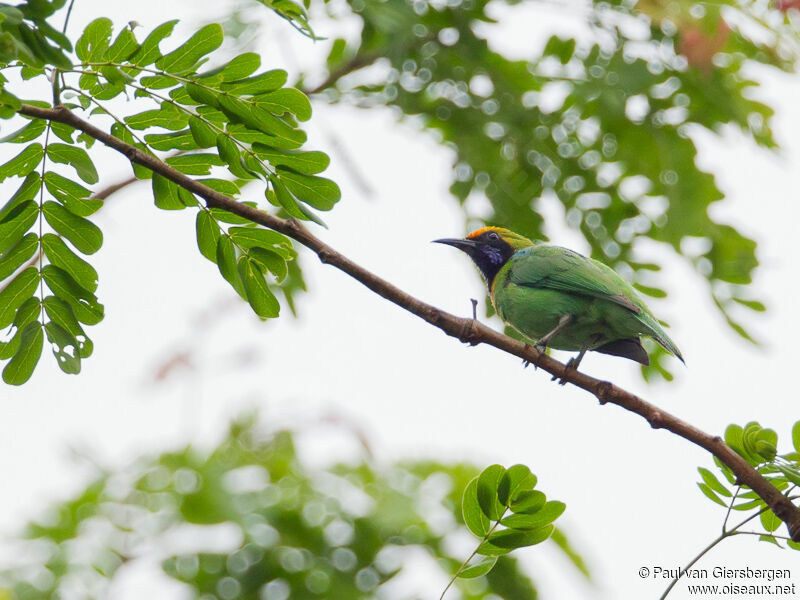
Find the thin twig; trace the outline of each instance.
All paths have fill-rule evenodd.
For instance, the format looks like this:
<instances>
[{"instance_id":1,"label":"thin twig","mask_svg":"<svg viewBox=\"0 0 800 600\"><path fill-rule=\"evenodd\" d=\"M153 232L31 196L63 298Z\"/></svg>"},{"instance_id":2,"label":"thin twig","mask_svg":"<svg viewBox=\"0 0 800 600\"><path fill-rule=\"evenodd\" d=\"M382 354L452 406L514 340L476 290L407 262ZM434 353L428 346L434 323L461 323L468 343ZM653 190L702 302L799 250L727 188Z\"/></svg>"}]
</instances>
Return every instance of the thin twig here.
<instances>
[{"instance_id":1,"label":"thin twig","mask_svg":"<svg viewBox=\"0 0 800 600\"><path fill-rule=\"evenodd\" d=\"M791 538L800 542L800 510L773 485L718 436L713 436L647 402L634 394L612 384L577 371L518 340L508 337L470 318L457 317L417 299L344 256L316 237L297 220L280 218L258 209L241 203L176 170L154 156L124 142L82 119L63 105L52 108L44 108L23 104L18 112L27 116L60 122L70 125L123 154L130 161L150 169L205 200L209 208L220 208L286 235L315 252L321 261L346 273L377 294L465 343L476 344L485 343L534 364L548 373L591 393L603 404L614 404L641 416L655 429L665 429L707 450L732 470L740 484L747 486L760 496L777 517L786 522Z\"/></svg>"}]
</instances>

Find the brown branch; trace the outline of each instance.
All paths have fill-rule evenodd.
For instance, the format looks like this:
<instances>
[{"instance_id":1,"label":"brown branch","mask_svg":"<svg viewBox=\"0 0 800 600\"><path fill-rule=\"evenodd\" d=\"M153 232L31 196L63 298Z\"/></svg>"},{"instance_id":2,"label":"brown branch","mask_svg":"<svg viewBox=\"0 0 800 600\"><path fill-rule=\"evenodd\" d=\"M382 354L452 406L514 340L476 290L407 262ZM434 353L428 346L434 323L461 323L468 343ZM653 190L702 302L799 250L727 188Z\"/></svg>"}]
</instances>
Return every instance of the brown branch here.
<instances>
[{"instance_id":1,"label":"brown branch","mask_svg":"<svg viewBox=\"0 0 800 600\"><path fill-rule=\"evenodd\" d=\"M747 486L757 493L779 518L786 523L792 540L800 541L800 510L774 486L718 436L712 436L647 402L643 399L610 383L567 368L564 364L522 342L499 333L472 319L457 317L419 300L355 263L320 240L294 219L286 220L236 201L192 179L158 159L116 138L83 120L63 106L47 109L24 104L18 112L25 115L68 124L124 154L130 161L141 165L167 178L205 200L208 206L220 208L286 235L315 252L323 263L331 265L346 273L377 294L435 326L448 335L473 345L484 343L530 362L549 373L591 393L603 404L614 404L641 416L655 429L665 429L705 449L730 468L741 485Z\"/></svg>"}]
</instances>

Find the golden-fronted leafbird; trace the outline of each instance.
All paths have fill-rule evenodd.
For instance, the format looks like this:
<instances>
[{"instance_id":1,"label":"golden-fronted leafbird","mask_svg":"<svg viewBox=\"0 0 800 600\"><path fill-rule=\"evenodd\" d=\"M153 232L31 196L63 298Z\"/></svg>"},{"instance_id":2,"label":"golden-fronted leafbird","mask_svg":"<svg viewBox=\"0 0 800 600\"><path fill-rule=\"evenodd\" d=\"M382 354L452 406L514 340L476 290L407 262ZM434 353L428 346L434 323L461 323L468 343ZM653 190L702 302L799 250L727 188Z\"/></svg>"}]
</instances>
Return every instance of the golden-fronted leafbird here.
<instances>
[{"instance_id":1,"label":"golden-fronted leafbird","mask_svg":"<svg viewBox=\"0 0 800 600\"><path fill-rule=\"evenodd\" d=\"M464 239L440 239L434 241L456 247L470 256L486 279L494 308L502 320L533 341L538 349L550 348L580 352L567 366L576 369L588 350L627 358L645 365L649 365L649 357L641 344L640 335L649 336L683 362L680 352L631 285L607 265L565 248L532 241L507 229L496 227L486 227L473 232Z\"/></svg>"}]
</instances>

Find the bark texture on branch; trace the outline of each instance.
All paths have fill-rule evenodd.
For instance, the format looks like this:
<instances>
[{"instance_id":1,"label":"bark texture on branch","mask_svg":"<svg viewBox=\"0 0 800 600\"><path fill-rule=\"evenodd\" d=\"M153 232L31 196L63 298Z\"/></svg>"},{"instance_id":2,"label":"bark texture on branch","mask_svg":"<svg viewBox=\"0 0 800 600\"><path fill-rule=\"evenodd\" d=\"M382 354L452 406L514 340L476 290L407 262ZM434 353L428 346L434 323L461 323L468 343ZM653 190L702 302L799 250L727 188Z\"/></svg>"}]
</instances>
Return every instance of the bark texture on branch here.
<instances>
[{"instance_id":1,"label":"bark texture on branch","mask_svg":"<svg viewBox=\"0 0 800 600\"><path fill-rule=\"evenodd\" d=\"M603 404L614 404L641 416L655 429L665 429L705 449L731 469L739 483L752 489L787 526L791 539L800 542L800 510L774 486L718 436L713 436L662 410L636 395L610 383L567 368L564 364L526 344L493 330L474 320L455 316L415 298L354 262L327 245L294 219L283 219L236 201L179 172L157 158L130 145L85 121L65 107L44 108L24 104L19 112L25 115L71 125L126 156L130 161L141 165L163 176L205 200L208 207L221 208L290 237L317 254L321 261L346 273L377 294L463 342L473 344L484 343L530 362L545 371L592 394Z\"/></svg>"}]
</instances>

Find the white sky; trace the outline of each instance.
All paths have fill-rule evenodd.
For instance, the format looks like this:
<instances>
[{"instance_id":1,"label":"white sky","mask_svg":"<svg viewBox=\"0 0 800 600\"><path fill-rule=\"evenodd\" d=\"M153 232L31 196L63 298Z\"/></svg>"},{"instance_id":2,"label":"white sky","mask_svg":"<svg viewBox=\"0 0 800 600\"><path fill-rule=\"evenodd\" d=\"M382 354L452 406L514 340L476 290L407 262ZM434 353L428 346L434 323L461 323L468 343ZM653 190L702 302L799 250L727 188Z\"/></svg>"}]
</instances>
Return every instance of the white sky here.
<instances>
[{"instance_id":1,"label":"white sky","mask_svg":"<svg viewBox=\"0 0 800 600\"><path fill-rule=\"evenodd\" d=\"M78 377L63 376L47 351L30 383L20 388L0 387L0 561L3 539L53 501L83 486L89 470L73 457L75 448L108 465L122 464L144 451L154 452L187 442L212 443L243 408L259 406L266 422L303 427L323 416L338 415L362 428L380 460L421 457L530 465L547 494L568 504L560 522L595 572L595 586L585 585L556 550L542 545L517 553L532 568L544 598L657 598L666 582L638 578L640 566L680 566L718 533L725 511L703 498L696 486L696 466L712 466L710 455L673 435L651 430L643 420L612 406L602 407L583 391L550 383L545 373L522 369L518 360L487 347L469 348L382 300L345 275L306 256L303 262L310 292L299 301L302 318L260 323L196 249L193 212L169 213L154 209L146 183L114 196L96 219L106 235L103 249L91 260L100 273L100 294L108 316L90 332L96 349ZM702 281L677 259L661 274L670 298L649 305L669 323L688 364L671 384L645 386L631 362L592 354L582 364L587 373L608 378L707 431L721 433L728 423L755 420L777 429L788 451L790 424L800 417L791 378L797 363L798 297L796 238L800 216L796 195L800 157L800 84L788 76L766 73L760 94L778 109L773 125L783 149L778 155L759 151L736 132L701 136L701 166L714 171L728 199L713 211L759 241L760 267L755 287L771 308L765 316L751 316L747 322L765 343L760 350L745 344L721 322ZM312 148L327 149L334 159L328 175L342 186L344 200L325 218L330 228L319 236L358 262L420 298L455 313L469 314L471 297L483 298L482 284L467 257L429 241L463 234L462 218L448 192L452 155L424 134L384 113L318 105L309 126ZM73 31L101 13L120 24L135 19L146 29L177 15L188 23L214 18L201 3L142 0L132 4L79 0L73 15ZM726 541L699 566L790 568L800 584L800 555L743 537ZM495 29L505 51L524 53L543 33L561 25L530 8L514 7ZM265 68L285 67L287 59L310 65L326 51L282 26L260 44ZM343 434L330 428L302 450L315 463L352 451ZM178 374L157 387L150 382L159 362L180 351L190 351L195 370ZM376 193L364 198L331 146L331 137L344 147ZM556 206L547 218L551 240L580 249ZM111 182L130 172L122 158L111 155L98 166L104 181ZM131 574L113 596L138 598L155 584ZM441 580L416 582L428 597L441 590ZM689 598L681 584L669 598Z\"/></svg>"}]
</instances>

